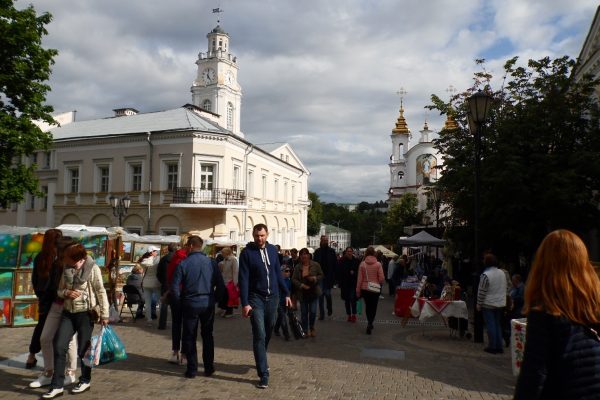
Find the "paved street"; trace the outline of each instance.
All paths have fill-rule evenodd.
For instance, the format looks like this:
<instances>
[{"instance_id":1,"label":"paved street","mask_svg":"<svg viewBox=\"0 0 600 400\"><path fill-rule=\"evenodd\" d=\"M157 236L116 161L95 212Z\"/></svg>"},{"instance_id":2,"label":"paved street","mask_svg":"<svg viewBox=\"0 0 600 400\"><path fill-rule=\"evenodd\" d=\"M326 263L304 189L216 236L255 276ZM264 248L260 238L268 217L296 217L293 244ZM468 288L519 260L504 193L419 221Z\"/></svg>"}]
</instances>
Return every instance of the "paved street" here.
<instances>
[{"instance_id":1,"label":"paved street","mask_svg":"<svg viewBox=\"0 0 600 400\"><path fill-rule=\"evenodd\" d=\"M450 336L450 331L436 322L424 327L413 321L403 328L399 323L399 319L392 315L393 301L388 297L380 301L375 328L371 336L365 335L366 323L362 317L357 324L346 323L339 291L334 290L334 316L324 321L317 321L316 338L286 342L281 337L274 337L269 348L269 361L271 372L270 387L264 391L253 387L257 380L251 347L251 331L249 321L237 315L230 319L217 318L215 325L215 348L216 374L208 379L201 375L191 380L183 378L184 367L166 363L170 350L170 330L162 331L146 326L145 321L134 322L127 320L114 328L125 343L129 359L94 369L91 391L77 396L82 400L115 397L128 400L152 398L166 399L256 399L383 399L511 399L514 381L510 367L510 354L491 355L482 351L483 345ZM33 328L6 328L0 330L0 399L38 398L44 389L28 389L28 385L39 373L22 368Z\"/></svg>"}]
</instances>

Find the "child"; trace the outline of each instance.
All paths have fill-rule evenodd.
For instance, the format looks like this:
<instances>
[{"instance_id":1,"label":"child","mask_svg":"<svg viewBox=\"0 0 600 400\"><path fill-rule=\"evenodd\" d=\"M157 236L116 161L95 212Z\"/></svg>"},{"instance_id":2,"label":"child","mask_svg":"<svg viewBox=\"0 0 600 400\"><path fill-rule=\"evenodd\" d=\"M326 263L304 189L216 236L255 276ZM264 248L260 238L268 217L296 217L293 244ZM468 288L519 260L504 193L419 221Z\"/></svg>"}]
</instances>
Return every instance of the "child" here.
<instances>
[{"instance_id":1,"label":"child","mask_svg":"<svg viewBox=\"0 0 600 400\"><path fill-rule=\"evenodd\" d=\"M285 340L289 341L290 337L288 328L288 324L286 316L285 293L280 292L280 303L279 301L277 320L275 324L274 330L275 336L280 336L279 328L281 327ZM289 267L285 266L282 268L282 272L284 279L284 281L289 293L291 293L291 288L292 286L290 276L290 271Z\"/></svg>"}]
</instances>

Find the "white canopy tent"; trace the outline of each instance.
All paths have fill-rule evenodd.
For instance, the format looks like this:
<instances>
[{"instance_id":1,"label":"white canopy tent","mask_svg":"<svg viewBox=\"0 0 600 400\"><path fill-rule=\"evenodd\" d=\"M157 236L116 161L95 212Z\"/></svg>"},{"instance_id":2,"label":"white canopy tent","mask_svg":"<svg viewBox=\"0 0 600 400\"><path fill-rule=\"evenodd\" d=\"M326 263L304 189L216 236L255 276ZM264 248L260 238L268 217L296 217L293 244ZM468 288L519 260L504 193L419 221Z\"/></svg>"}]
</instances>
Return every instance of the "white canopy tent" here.
<instances>
[{"instance_id":1,"label":"white canopy tent","mask_svg":"<svg viewBox=\"0 0 600 400\"><path fill-rule=\"evenodd\" d=\"M446 244L446 240L440 239L434 236L423 230L412 236L408 237L400 237L398 240L398 244L402 246L425 246L442 247Z\"/></svg>"}]
</instances>

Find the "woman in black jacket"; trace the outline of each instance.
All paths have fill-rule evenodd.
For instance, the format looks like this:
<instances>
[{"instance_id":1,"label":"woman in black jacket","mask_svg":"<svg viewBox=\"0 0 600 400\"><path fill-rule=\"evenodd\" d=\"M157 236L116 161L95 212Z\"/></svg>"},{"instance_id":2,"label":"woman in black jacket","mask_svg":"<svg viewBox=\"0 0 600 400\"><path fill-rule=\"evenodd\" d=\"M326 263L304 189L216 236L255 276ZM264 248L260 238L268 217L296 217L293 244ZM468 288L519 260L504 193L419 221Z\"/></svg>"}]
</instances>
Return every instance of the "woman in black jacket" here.
<instances>
[{"instance_id":1,"label":"woman in black jacket","mask_svg":"<svg viewBox=\"0 0 600 400\"><path fill-rule=\"evenodd\" d=\"M579 237L567 230L557 230L547 235L538 248L526 287L523 313L527 315L526 342L523 361L515 390L514 400L554 399L600 399L600 281L590 261L586 247Z\"/></svg>"}]
</instances>

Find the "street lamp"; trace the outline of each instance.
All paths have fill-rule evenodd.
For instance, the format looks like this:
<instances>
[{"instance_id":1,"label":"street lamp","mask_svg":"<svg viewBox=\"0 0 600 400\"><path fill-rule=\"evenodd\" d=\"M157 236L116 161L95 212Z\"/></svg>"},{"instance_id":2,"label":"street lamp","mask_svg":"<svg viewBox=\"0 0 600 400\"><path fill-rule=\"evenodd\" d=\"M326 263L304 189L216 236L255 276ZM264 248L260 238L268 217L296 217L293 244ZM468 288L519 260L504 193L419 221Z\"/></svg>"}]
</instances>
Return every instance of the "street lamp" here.
<instances>
[{"instance_id":1,"label":"street lamp","mask_svg":"<svg viewBox=\"0 0 600 400\"><path fill-rule=\"evenodd\" d=\"M469 108L468 119L469 129L474 136L475 141L474 170L475 179L474 186L474 220L473 224L474 228L473 261L473 285L474 331L474 342L483 343L483 322L482 313L476 310L477 298L477 291L479 283L480 269L479 221L480 215L480 206L481 142L482 130L488 116L491 107L492 97L484 92L480 90L467 99Z\"/></svg>"},{"instance_id":2,"label":"street lamp","mask_svg":"<svg viewBox=\"0 0 600 400\"><path fill-rule=\"evenodd\" d=\"M113 211L113 215L118 218L120 227L122 224L122 220L123 216L127 215L127 211L131 204L131 200L128 195L123 196L125 197L119 198L112 195L109 198L109 200Z\"/></svg>"}]
</instances>

